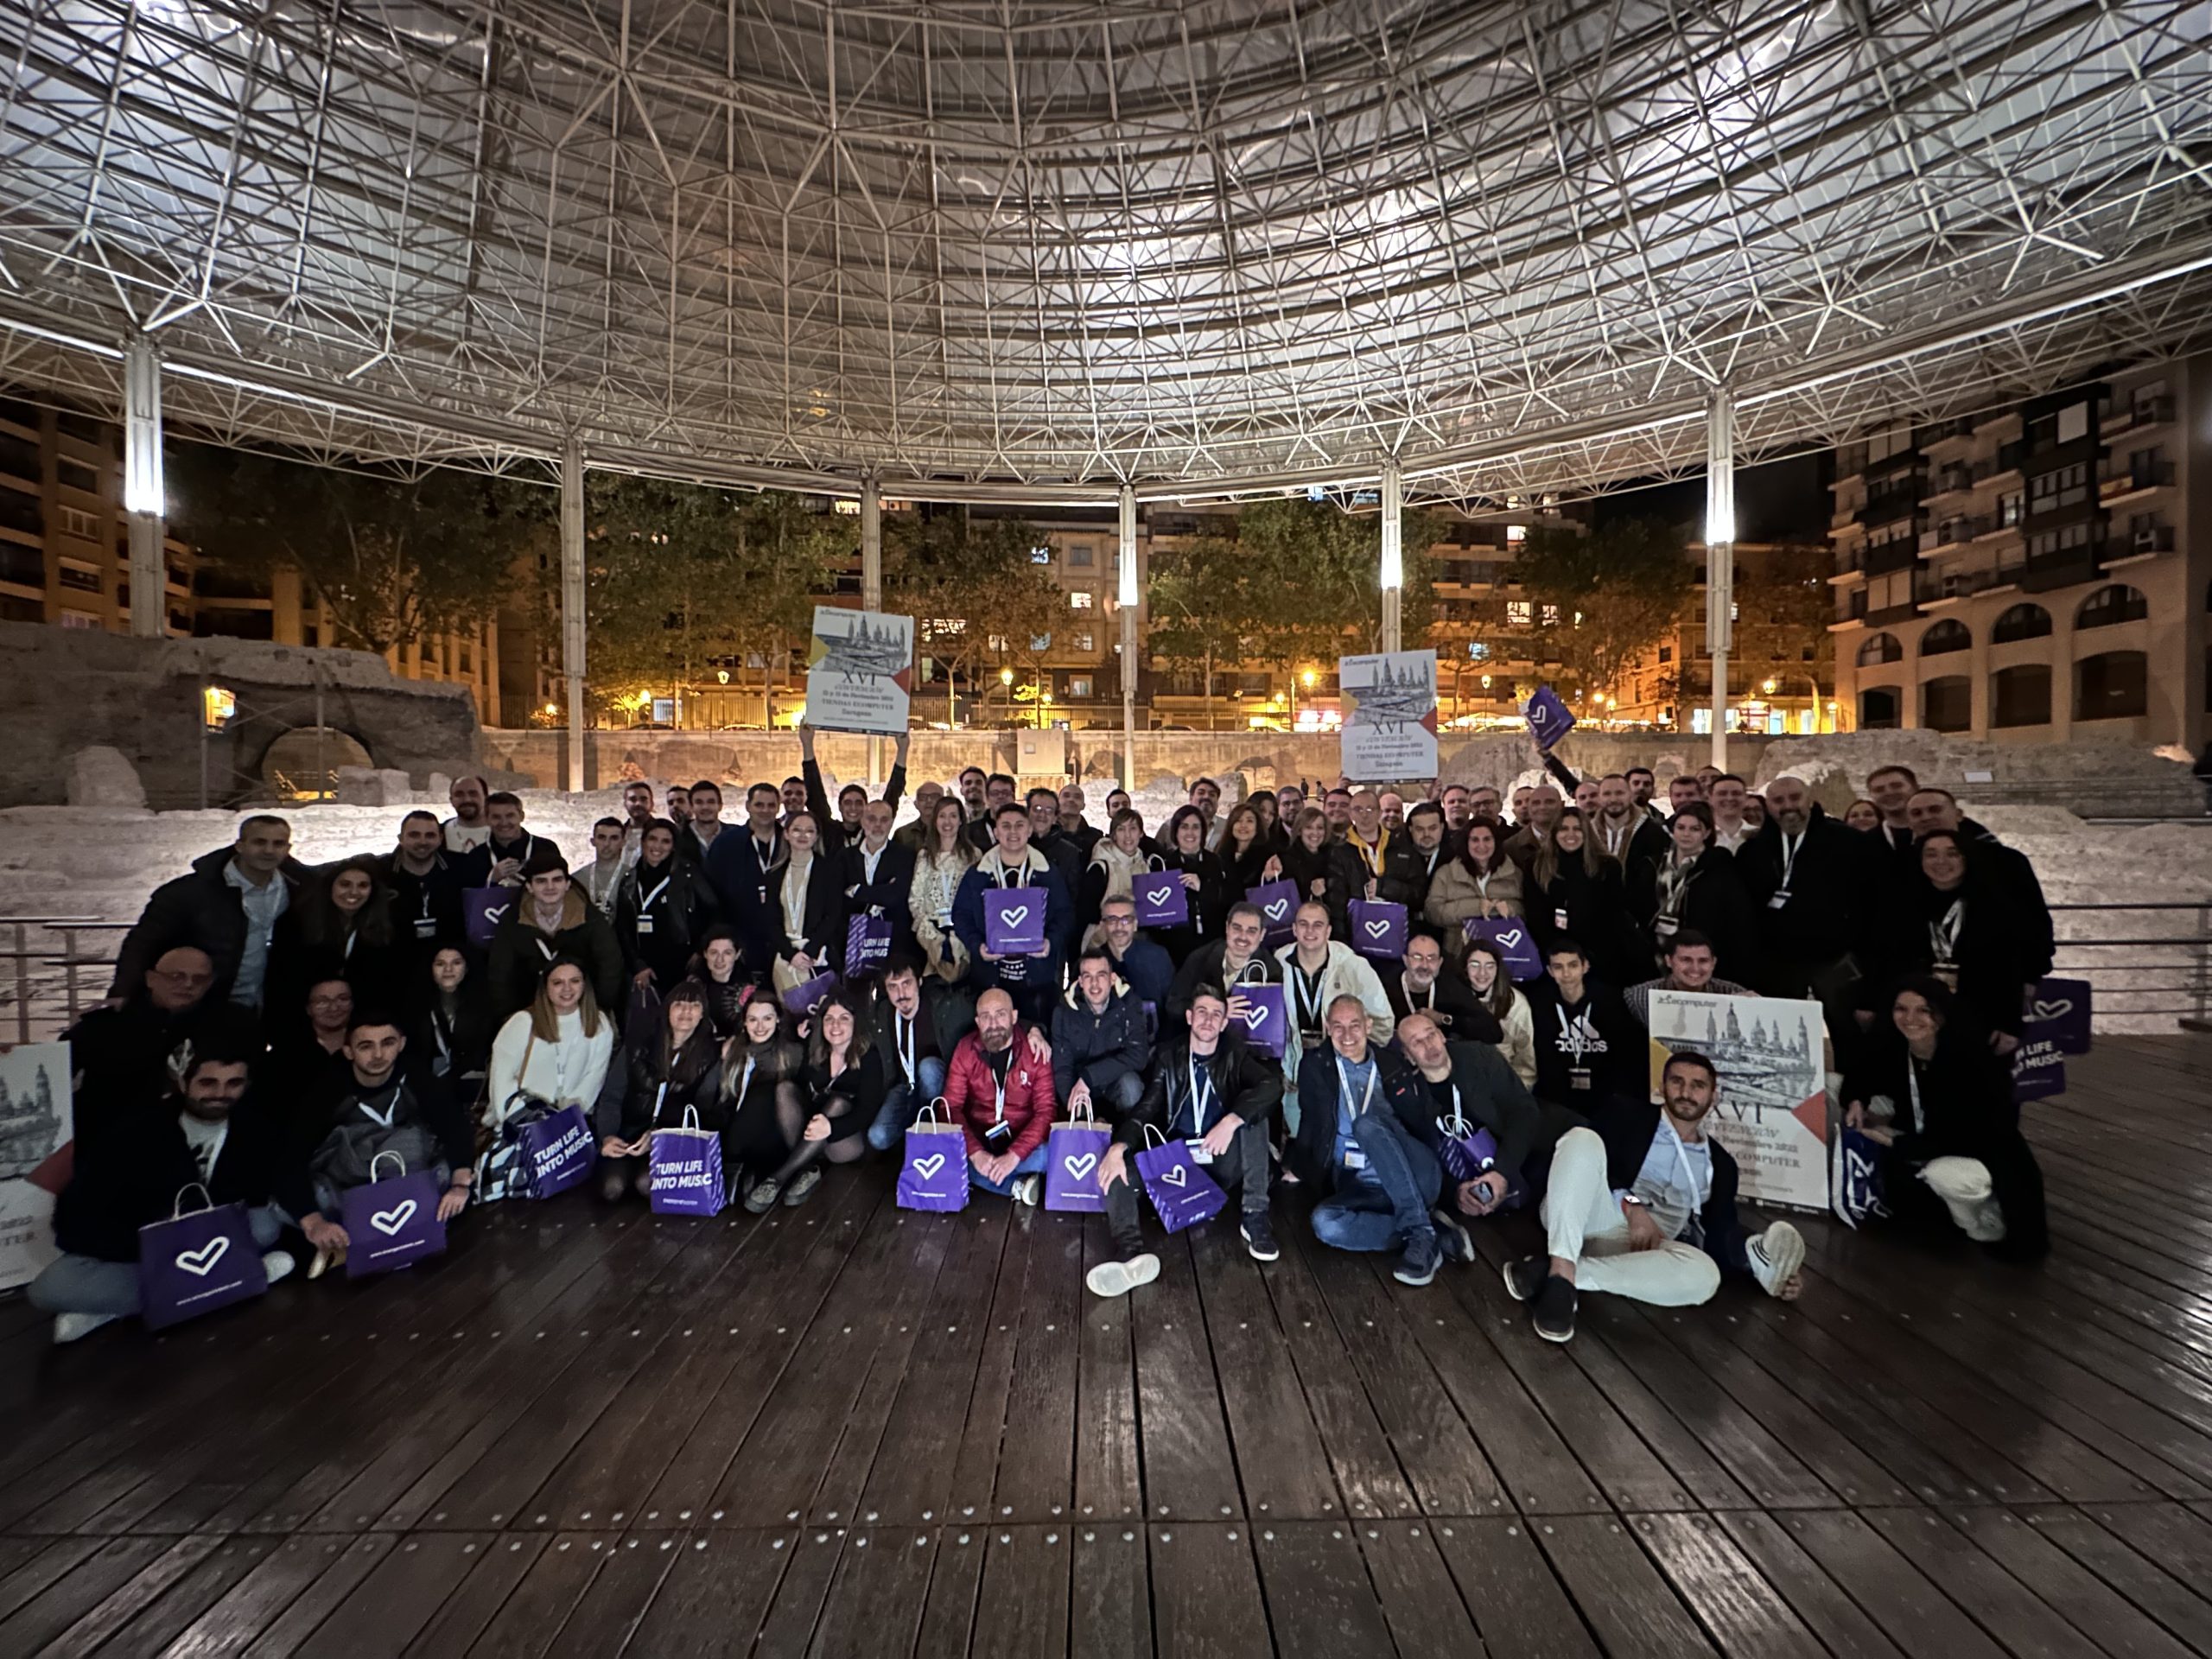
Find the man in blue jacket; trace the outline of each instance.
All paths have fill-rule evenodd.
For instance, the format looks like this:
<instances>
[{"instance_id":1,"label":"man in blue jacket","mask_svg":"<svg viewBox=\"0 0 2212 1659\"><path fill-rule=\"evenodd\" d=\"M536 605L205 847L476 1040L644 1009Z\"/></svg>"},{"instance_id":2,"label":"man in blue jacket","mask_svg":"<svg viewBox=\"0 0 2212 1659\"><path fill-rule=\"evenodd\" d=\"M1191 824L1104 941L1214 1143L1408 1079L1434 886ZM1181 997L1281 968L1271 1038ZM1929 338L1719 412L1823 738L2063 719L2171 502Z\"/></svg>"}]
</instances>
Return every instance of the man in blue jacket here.
<instances>
[{"instance_id":1,"label":"man in blue jacket","mask_svg":"<svg viewBox=\"0 0 2212 1659\"><path fill-rule=\"evenodd\" d=\"M1058 1097L1066 1109L1079 1109L1087 1104L1095 1116L1112 1120L1135 1108L1142 1094L1152 1046L1144 1009L1127 987L1117 984L1110 956L1102 945L1083 950L1077 960L1074 986L1053 1014L1051 1030L1052 1058Z\"/></svg>"}]
</instances>

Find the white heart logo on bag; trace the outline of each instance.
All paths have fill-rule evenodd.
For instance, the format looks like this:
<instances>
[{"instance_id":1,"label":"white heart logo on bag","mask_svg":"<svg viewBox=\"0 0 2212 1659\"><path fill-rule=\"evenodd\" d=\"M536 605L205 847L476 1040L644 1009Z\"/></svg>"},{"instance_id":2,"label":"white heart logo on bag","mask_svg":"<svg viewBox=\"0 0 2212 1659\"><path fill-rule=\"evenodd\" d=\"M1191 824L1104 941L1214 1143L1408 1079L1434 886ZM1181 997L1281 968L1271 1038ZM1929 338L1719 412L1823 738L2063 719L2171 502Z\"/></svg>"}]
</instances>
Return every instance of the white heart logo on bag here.
<instances>
[{"instance_id":1,"label":"white heart logo on bag","mask_svg":"<svg viewBox=\"0 0 2212 1659\"><path fill-rule=\"evenodd\" d=\"M1264 913L1269 921L1281 921L1287 912L1289 908L1289 900L1279 899L1265 907Z\"/></svg>"},{"instance_id":2,"label":"white heart logo on bag","mask_svg":"<svg viewBox=\"0 0 2212 1659\"><path fill-rule=\"evenodd\" d=\"M1063 1160L1064 1167L1072 1178L1079 1180L1090 1174L1096 1164L1096 1154L1086 1153L1078 1156L1069 1156Z\"/></svg>"},{"instance_id":3,"label":"white heart logo on bag","mask_svg":"<svg viewBox=\"0 0 2212 1659\"><path fill-rule=\"evenodd\" d=\"M204 1277L211 1272L228 1251L232 1240L226 1236L218 1236L197 1249L181 1252L175 1259L177 1267L196 1276Z\"/></svg>"},{"instance_id":4,"label":"white heart logo on bag","mask_svg":"<svg viewBox=\"0 0 2212 1659\"><path fill-rule=\"evenodd\" d=\"M1375 938L1383 938L1391 931L1394 925L1387 919L1373 919L1364 923L1365 931L1369 937Z\"/></svg>"},{"instance_id":5,"label":"white heart logo on bag","mask_svg":"<svg viewBox=\"0 0 2212 1659\"><path fill-rule=\"evenodd\" d=\"M1186 1184L1186 1170L1179 1165L1169 1168L1161 1173L1160 1179L1165 1184L1179 1189Z\"/></svg>"},{"instance_id":6,"label":"white heart logo on bag","mask_svg":"<svg viewBox=\"0 0 2212 1659\"><path fill-rule=\"evenodd\" d=\"M1517 930L1507 931L1502 931L1496 937L1496 941L1501 947L1510 949L1519 946L1523 941L1523 935Z\"/></svg>"},{"instance_id":7,"label":"white heart logo on bag","mask_svg":"<svg viewBox=\"0 0 2212 1659\"><path fill-rule=\"evenodd\" d=\"M944 1154L934 1154L914 1160L913 1168L925 1182L933 1179L944 1166L945 1159Z\"/></svg>"},{"instance_id":8,"label":"white heart logo on bag","mask_svg":"<svg viewBox=\"0 0 2212 1659\"><path fill-rule=\"evenodd\" d=\"M2037 1018L2043 1020L2050 1020L2062 1017L2072 1012L2073 1004L2070 999L2063 999L2053 1001L2039 1000L2034 1003L2034 1009Z\"/></svg>"},{"instance_id":9,"label":"white heart logo on bag","mask_svg":"<svg viewBox=\"0 0 2212 1659\"><path fill-rule=\"evenodd\" d=\"M1265 1004L1249 1005L1245 1022L1249 1031L1257 1032L1267 1021L1271 1009Z\"/></svg>"},{"instance_id":10,"label":"white heart logo on bag","mask_svg":"<svg viewBox=\"0 0 2212 1659\"><path fill-rule=\"evenodd\" d=\"M1020 928L1028 918L1030 909L1027 903L1006 907L1001 911L1001 921L1009 930Z\"/></svg>"},{"instance_id":11,"label":"white heart logo on bag","mask_svg":"<svg viewBox=\"0 0 2212 1659\"><path fill-rule=\"evenodd\" d=\"M390 1210L374 1213L370 1219L375 1229L387 1236L395 1236L415 1215L417 1206L416 1199L409 1198Z\"/></svg>"}]
</instances>

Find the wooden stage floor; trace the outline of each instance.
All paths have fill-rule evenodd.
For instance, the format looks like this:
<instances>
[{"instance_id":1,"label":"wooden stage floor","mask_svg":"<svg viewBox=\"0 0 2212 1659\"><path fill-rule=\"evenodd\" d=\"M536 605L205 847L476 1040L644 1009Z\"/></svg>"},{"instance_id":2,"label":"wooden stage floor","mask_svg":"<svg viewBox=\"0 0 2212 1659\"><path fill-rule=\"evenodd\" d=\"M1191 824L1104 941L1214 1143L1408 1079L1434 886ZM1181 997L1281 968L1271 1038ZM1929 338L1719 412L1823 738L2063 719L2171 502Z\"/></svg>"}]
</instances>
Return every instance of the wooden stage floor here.
<instances>
[{"instance_id":1,"label":"wooden stage floor","mask_svg":"<svg viewBox=\"0 0 2212 1659\"><path fill-rule=\"evenodd\" d=\"M1486 1262L1409 1292L1376 1259L1332 1255L1285 1220L1283 1260L1262 1269L1222 1225L1168 1248L1160 1283L1114 1305L1086 1297L1081 1274L1106 1243L1103 1224L980 1202L957 1218L902 1216L884 1169L836 1173L813 1205L760 1221L659 1222L580 1196L473 1216L445 1261L371 1287L288 1282L257 1305L157 1338L119 1328L57 1352L19 1297L0 1306L0 1654L683 1655L1481 1656L2180 1656L2212 1648L2212 1046L2177 1039L2104 1043L2064 1101L2030 1109L2049 1177L2056 1252L2040 1271L1906 1249L1814 1221L1807 1296L1788 1309L1741 1287L1679 1316L1591 1298L1571 1348L1536 1342ZM1491 1261L1533 1234L1483 1235Z\"/></svg>"}]
</instances>

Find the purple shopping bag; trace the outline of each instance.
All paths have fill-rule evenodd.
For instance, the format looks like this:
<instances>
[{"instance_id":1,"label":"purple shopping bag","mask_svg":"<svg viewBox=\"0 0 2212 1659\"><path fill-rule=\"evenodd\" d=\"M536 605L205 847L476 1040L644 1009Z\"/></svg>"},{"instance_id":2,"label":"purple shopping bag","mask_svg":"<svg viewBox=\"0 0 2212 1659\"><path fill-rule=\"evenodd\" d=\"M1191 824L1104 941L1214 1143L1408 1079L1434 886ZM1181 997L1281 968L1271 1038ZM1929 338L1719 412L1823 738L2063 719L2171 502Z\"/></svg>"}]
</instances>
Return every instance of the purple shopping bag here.
<instances>
[{"instance_id":1,"label":"purple shopping bag","mask_svg":"<svg viewBox=\"0 0 2212 1659\"><path fill-rule=\"evenodd\" d=\"M2025 1021L2021 1043L2012 1058L2015 1102L2047 1097L2063 1093L2066 1085L2065 1054L2057 1038L2044 1021Z\"/></svg>"},{"instance_id":2,"label":"purple shopping bag","mask_svg":"<svg viewBox=\"0 0 2212 1659\"><path fill-rule=\"evenodd\" d=\"M903 1160L895 1191L896 1204L903 1209L931 1212L959 1211L967 1206L970 1187L964 1128L940 1118L941 1101L930 1103L906 1133Z\"/></svg>"},{"instance_id":3,"label":"purple shopping bag","mask_svg":"<svg viewBox=\"0 0 2212 1659\"><path fill-rule=\"evenodd\" d=\"M2062 1054L2082 1055L2090 1052L2092 1000L2090 982L2079 979L2045 977L2037 984L2027 1009L2032 1026L2040 1027L2042 1034L2056 1040Z\"/></svg>"},{"instance_id":4,"label":"purple shopping bag","mask_svg":"<svg viewBox=\"0 0 2212 1659\"><path fill-rule=\"evenodd\" d=\"M1135 873L1132 879L1132 892L1136 909L1136 920L1141 926L1182 926L1189 925L1188 889L1184 886L1180 871L1155 869Z\"/></svg>"},{"instance_id":5,"label":"purple shopping bag","mask_svg":"<svg viewBox=\"0 0 2212 1659\"><path fill-rule=\"evenodd\" d=\"M1859 1131L1846 1126L1840 1128L1831 1154L1832 1208L1834 1215L1854 1229L1866 1221L1887 1215L1883 1187L1883 1155L1885 1148Z\"/></svg>"},{"instance_id":6,"label":"purple shopping bag","mask_svg":"<svg viewBox=\"0 0 2212 1659\"><path fill-rule=\"evenodd\" d=\"M1578 723L1572 713L1547 683L1539 686L1524 708L1524 715L1529 731L1541 748L1549 750Z\"/></svg>"},{"instance_id":7,"label":"purple shopping bag","mask_svg":"<svg viewBox=\"0 0 2212 1659\"><path fill-rule=\"evenodd\" d=\"M891 920L869 910L855 915L848 921L842 976L848 982L880 973L889 957L893 931Z\"/></svg>"},{"instance_id":8,"label":"purple shopping bag","mask_svg":"<svg viewBox=\"0 0 2212 1659\"><path fill-rule=\"evenodd\" d=\"M342 1194L340 1222L349 1238L345 1264L348 1278L370 1276L411 1265L414 1262L443 1253L447 1246L446 1225L436 1216L442 1194L433 1170L406 1171L399 1154L386 1150L372 1160L370 1184L348 1189ZM397 1163L400 1173L392 1178L375 1180L378 1165L387 1157Z\"/></svg>"},{"instance_id":9,"label":"purple shopping bag","mask_svg":"<svg viewBox=\"0 0 2212 1659\"><path fill-rule=\"evenodd\" d=\"M1225 1192L1192 1159L1187 1142L1169 1141L1140 1150L1135 1160L1137 1172L1164 1227L1172 1233L1212 1218L1226 1206ZM1157 1137L1160 1132L1147 1124L1147 1140Z\"/></svg>"},{"instance_id":10,"label":"purple shopping bag","mask_svg":"<svg viewBox=\"0 0 2212 1659\"><path fill-rule=\"evenodd\" d=\"M1231 1001L1242 999L1245 1006L1241 1020L1250 1044L1277 1060L1282 1058L1286 1046L1287 1020L1283 987L1278 984L1245 983L1230 988Z\"/></svg>"},{"instance_id":11,"label":"purple shopping bag","mask_svg":"<svg viewBox=\"0 0 2212 1659\"><path fill-rule=\"evenodd\" d=\"M466 938L470 944L480 950L489 949L500 922L516 904L520 889L505 886L463 890L461 898Z\"/></svg>"},{"instance_id":12,"label":"purple shopping bag","mask_svg":"<svg viewBox=\"0 0 2212 1659\"><path fill-rule=\"evenodd\" d=\"M1271 946L1287 942L1293 936L1293 922L1300 900L1295 881L1286 878L1261 884L1247 890L1245 899L1261 910L1266 928L1265 942Z\"/></svg>"},{"instance_id":13,"label":"purple shopping bag","mask_svg":"<svg viewBox=\"0 0 2212 1659\"><path fill-rule=\"evenodd\" d=\"M254 1243L244 1205L235 1203L186 1211L182 1207L186 1194L196 1191L208 1198L207 1189L196 1183L179 1192L170 1220L150 1224L139 1230L142 1311L146 1325L156 1330L265 1294L270 1285L258 1247Z\"/></svg>"},{"instance_id":14,"label":"purple shopping bag","mask_svg":"<svg viewBox=\"0 0 2212 1659\"><path fill-rule=\"evenodd\" d=\"M1497 1148L1495 1138L1488 1128L1472 1124L1461 1114L1437 1118L1440 1160L1451 1179L1455 1183L1474 1180L1495 1169ZM1502 1172L1510 1184L1515 1172Z\"/></svg>"},{"instance_id":15,"label":"purple shopping bag","mask_svg":"<svg viewBox=\"0 0 2212 1659\"><path fill-rule=\"evenodd\" d=\"M1502 957L1510 978L1522 983L1542 977L1545 971L1541 952L1525 920L1519 918L1470 918L1463 925L1468 943L1481 941L1491 944Z\"/></svg>"},{"instance_id":16,"label":"purple shopping bag","mask_svg":"<svg viewBox=\"0 0 2212 1659\"><path fill-rule=\"evenodd\" d=\"M808 1019L816 1014L825 1001L839 988L839 976L835 971L825 969L802 983L784 991L781 998L784 1007L796 1019Z\"/></svg>"},{"instance_id":17,"label":"purple shopping bag","mask_svg":"<svg viewBox=\"0 0 2212 1659\"><path fill-rule=\"evenodd\" d=\"M712 1217L721 1212L727 1198L721 1136L715 1131L700 1129L696 1107L685 1107L683 1127L654 1130L648 1147L650 1206L654 1213Z\"/></svg>"},{"instance_id":18,"label":"purple shopping bag","mask_svg":"<svg viewBox=\"0 0 2212 1659\"><path fill-rule=\"evenodd\" d=\"M1026 956L1046 947L1046 893L1043 887L988 888L982 893L986 947L998 957Z\"/></svg>"},{"instance_id":19,"label":"purple shopping bag","mask_svg":"<svg viewBox=\"0 0 2212 1659\"><path fill-rule=\"evenodd\" d=\"M517 1131L522 1193L532 1198L545 1199L580 1185L588 1177L596 1161L596 1146L582 1107L571 1103L524 1121Z\"/></svg>"},{"instance_id":20,"label":"purple shopping bag","mask_svg":"<svg viewBox=\"0 0 2212 1659\"><path fill-rule=\"evenodd\" d=\"M1050 1211L1079 1213L1103 1213L1104 1199L1097 1181L1097 1168L1111 1145L1111 1131L1097 1123L1086 1107L1082 1116L1054 1122L1048 1135L1044 1207Z\"/></svg>"},{"instance_id":21,"label":"purple shopping bag","mask_svg":"<svg viewBox=\"0 0 2212 1659\"><path fill-rule=\"evenodd\" d=\"M1374 959L1400 960L1403 956L1407 939L1408 912L1404 906L1387 900L1352 899L1347 908L1351 945L1359 955Z\"/></svg>"}]
</instances>

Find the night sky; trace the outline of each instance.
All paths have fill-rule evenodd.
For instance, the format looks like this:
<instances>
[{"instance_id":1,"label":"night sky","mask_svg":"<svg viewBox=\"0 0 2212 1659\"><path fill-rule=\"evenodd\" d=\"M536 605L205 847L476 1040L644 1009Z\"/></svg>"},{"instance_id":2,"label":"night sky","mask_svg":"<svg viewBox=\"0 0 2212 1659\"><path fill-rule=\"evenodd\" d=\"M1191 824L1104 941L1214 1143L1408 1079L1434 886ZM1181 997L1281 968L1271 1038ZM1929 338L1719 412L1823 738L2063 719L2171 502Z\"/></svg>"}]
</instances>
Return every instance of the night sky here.
<instances>
[{"instance_id":1,"label":"night sky","mask_svg":"<svg viewBox=\"0 0 2212 1659\"><path fill-rule=\"evenodd\" d=\"M1738 539L1745 543L1798 542L1825 543L1831 511L1828 485L1833 475L1834 451L1822 449L1738 469L1737 482ZM1691 540L1701 537L1706 483L1701 477L1598 498L1594 505L1593 519L1600 524L1627 518L1652 518L1686 527Z\"/></svg>"}]
</instances>

